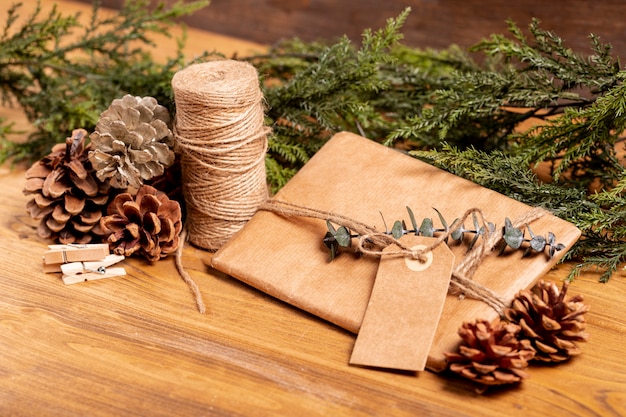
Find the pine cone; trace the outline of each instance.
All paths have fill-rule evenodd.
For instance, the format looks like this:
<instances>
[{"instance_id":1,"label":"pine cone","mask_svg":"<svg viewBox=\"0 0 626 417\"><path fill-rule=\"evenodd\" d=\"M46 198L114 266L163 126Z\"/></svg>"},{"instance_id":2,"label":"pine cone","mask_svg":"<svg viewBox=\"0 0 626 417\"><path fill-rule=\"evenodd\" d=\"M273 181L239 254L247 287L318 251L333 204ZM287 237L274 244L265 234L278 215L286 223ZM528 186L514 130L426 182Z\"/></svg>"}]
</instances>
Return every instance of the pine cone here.
<instances>
[{"instance_id":1,"label":"pine cone","mask_svg":"<svg viewBox=\"0 0 626 417\"><path fill-rule=\"evenodd\" d=\"M460 345L457 353L445 353L450 370L478 383L485 387L489 386L516 383L529 376L525 371L528 365L528 361L534 356L534 351L528 341L521 341L516 337L520 330L519 326L499 320L492 325L487 320L478 320L474 323L465 322L459 330L459 334L465 343Z\"/></svg>"},{"instance_id":2,"label":"pine cone","mask_svg":"<svg viewBox=\"0 0 626 417\"><path fill-rule=\"evenodd\" d=\"M136 254L146 257L150 262L154 262L176 251L179 244L179 237L182 227L180 203L170 199L163 193L148 185L144 185L139 190L135 198L129 193L118 194L109 205L106 216L101 219L101 225L108 242L114 252L119 255L129 256Z\"/></svg>"},{"instance_id":3,"label":"pine cone","mask_svg":"<svg viewBox=\"0 0 626 417\"><path fill-rule=\"evenodd\" d=\"M569 283L565 281L560 291L555 283L540 281L535 288L536 293L528 290L521 290L512 303L512 307L505 311L505 316L509 321L520 325L522 335L530 340L537 353L534 359L546 362L560 362L580 353L580 349L575 342L588 340L588 334L584 332L585 326L585 319L584 314L589 310L589 306L583 303L583 297L579 295L567 300L565 298Z\"/></svg>"},{"instance_id":4,"label":"pine cone","mask_svg":"<svg viewBox=\"0 0 626 417\"><path fill-rule=\"evenodd\" d=\"M53 147L51 153L34 164L26 172L26 184L23 192L27 195L34 194L34 198L27 203L27 209L31 217L40 221L37 232L40 237L66 243L89 243L100 233L99 223L109 199L109 187L96 179L95 173L88 160L88 148L84 144L88 132L82 129L76 129L64 144L58 144Z\"/></svg>"},{"instance_id":5,"label":"pine cone","mask_svg":"<svg viewBox=\"0 0 626 417\"><path fill-rule=\"evenodd\" d=\"M109 181L112 187L125 190L130 187L136 192L145 180L162 175L165 169L173 164L175 156L172 148L174 141L173 134L168 125L170 118L168 110L151 97L136 97L127 95L120 99L114 100L108 109L102 113L94 131L90 136L93 149L88 155L100 181Z\"/></svg>"}]
</instances>

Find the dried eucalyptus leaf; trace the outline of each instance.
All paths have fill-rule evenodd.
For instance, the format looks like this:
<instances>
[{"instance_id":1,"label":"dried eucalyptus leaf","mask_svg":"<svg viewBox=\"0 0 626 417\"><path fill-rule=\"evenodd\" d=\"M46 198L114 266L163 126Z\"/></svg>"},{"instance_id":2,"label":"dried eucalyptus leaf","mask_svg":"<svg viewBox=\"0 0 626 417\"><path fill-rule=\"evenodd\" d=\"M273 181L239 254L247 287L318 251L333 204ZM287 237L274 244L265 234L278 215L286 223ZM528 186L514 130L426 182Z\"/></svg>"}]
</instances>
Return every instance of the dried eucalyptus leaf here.
<instances>
[{"instance_id":1,"label":"dried eucalyptus leaf","mask_svg":"<svg viewBox=\"0 0 626 417\"><path fill-rule=\"evenodd\" d=\"M450 237L455 241L460 241L463 239L465 230L463 224L456 229L451 232ZM458 219L458 218L454 220L455 223Z\"/></svg>"},{"instance_id":2,"label":"dried eucalyptus leaf","mask_svg":"<svg viewBox=\"0 0 626 417\"><path fill-rule=\"evenodd\" d=\"M477 217L476 214L477 213L472 213L473 222L475 229L477 233L481 233L482 230L484 232L481 227Z\"/></svg>"},{"instance_id":3,"label":"dried eucalyptus leaf","mask_svg":"<svg viewBox=\"0 0 626 417\"><path fill-rule=\"evenodd\" d=\"M560 243L556 245L550 245L550 247L549 254L551 258L554 256L555 252L563 250L566 246L564 244Z\"/></svg>"},{"instance_id":4,"label":"dried eucalyptus leaf","mask_svg":"<svg viewBox=\"0 0 626 417\"><path fill-rule=\"evenodd\" d=\"M336 256L338 248L338 245L334 236L331 232L327 232L325 235L323 242L326 247L328 248L330 257L330 261L333 261Z\"/></svg>"},{"instance_id":5,"label":"dried eucalyptus leaf","mask_svg":"<svg viewBox=\"0 0 626 417\"><path fill-rule=\"evenodd\" d=\"M445 219L439 211L435 208L433 208L437 214L442 225L443 225L444 229L444 231L448 231L449 227Z\"/></svg>"},{"instance_id":6,"label":"dried eucalyptus leaf","mask_svg":"<svg viewBox=\"0 0 626 417\"><path fill-rule=\"evenodd\" d=\"M406 206L413 229L414 230L416 235L418 235L419 231L415 217L413 211L407 206Z\"/></svg>"},{"instance_id":7,"label":"dried eucalyptus leaf","mask_svg":"<svg viewBox=\"0 0 626 417\"><path fill-rule=\"evenodd\" d=\"M468 252L471 251L478 240L480 236L479 232L478 234L477 232L472 239L468 246Z\"/></svg>"},{"instance_id":8,"label":"dried eucalyptus leaf","mask_svg":"<svg viewBox=\"0 0 626 417\"><path fill-rule=\"evenodd\" d=\"M351 245L351 235L349 231L346 227L342 226L337 229L337 230L334 236L339 246L344 247L350 247Z\"/></svg>"},{"instance_id":9,"label":"dried eucalyptus leaf","mask_svg":"<svg viewBox=\"0 0 626 417\"><path fill-rule=\"evenodd\" d=\"M404 228L402 222L398 220L399 221L395 221L391 231L392 236L396 239L400 239L404 234Z\"/></svg>"},{"instance_id":10,"label":"dried eucalyptus leaf","mask_svg":"<svg viewBox=\"0 0 626 417\"><path fill-rule=\"evenodd\" d=\"M540 252L544 250L546 245L546 239L542 236L534 236L530 241L529 243L531 248L535 251Z\"/></svg>"},{"instance_id":11,"label":"dried eucalyptus leaf","mask_svg":"<svg viewBox=\"0 0 626 417\"><path fill-rule=\"evenodd\" d=\"M524 234L522 230L518 228L511 227L509 228L505 228L505 232L503 236L504 240L508 246L514 249L519 249L524 241Z\"/></svg>"},{"instance_id":12,"label":"dried eucalyptus leaf","mask_svg":"<svg viewBox=\"0 0 626 417\"><path fill-rule=\"evenodd\" d=\"M336 233L336 230L332 224L328 219L326 222L328 230L331 234L333 237Z\"/></svg>"},{"instance_id":13,"label":"dried eucalyptus leaf","mask_svg":"<svg viewBox=\"0 0 626 417\"><path fill-rule=\"evenodd\" d=\"M435 232L432 219L428 218L423 219L423 220L419 230L421 235L427 237L433 237Z\"/></svg>"}]
</instances>

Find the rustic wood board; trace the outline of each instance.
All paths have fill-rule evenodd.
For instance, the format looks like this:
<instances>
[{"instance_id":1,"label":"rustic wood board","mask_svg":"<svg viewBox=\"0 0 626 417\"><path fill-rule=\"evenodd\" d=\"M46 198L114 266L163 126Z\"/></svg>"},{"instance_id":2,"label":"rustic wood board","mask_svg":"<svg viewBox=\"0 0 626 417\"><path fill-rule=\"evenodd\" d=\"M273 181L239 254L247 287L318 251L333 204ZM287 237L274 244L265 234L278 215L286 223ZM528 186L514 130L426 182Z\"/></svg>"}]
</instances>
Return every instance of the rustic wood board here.
<instances>
[{"instance_id":1,"label":"rustic wood board","mask_svg":"<svg viewBox=\"0 0 626 417\"><path fill-rule=\"evenodd\" d=\"M389 227L397 219L405 219L410 225L406 212L406 206L412 208L419 224L424 217L432 218L438 224L435 208L450 222L472 207L481 208L488 220L502 226L505 216L514 219L529 211L531 207L359 136L344 132L334 136L285 187L278 192L275 198L300 205L341 214L384 230L381 218L382 212ZM358 332L370 295L378 265L378 259L373 257L358 258L344 253L330 263L321 242L327 228L323 220L282 217L274 213L261 211L254 215L247 225L212 257L212 266L265 292L353 332ZM550 260L544 254L523 258L521 251L511 251L499 256L487 256L473 278L507 300L511 300L519 289L531 286L555 264L564 250ZM433 370L441 370L444 365L443 352L455 350L459 340L457 330L463 321L480 318L495 319L496 312L480 301L449 296L445 304L438 330L432 345L427 366ZM580 232L574 225L548 214L531 225L536 234L555 233L559 242L569 248L580 237ZM450 245L459 262L467 249L467 245Z\"/></svg>"},{"instance_id":2,"label":"rustic wood board","mask_svg":"<svg viewBox=\"0 0 626 417\"><path fill-rule=\"evenodd\" d=\"M183 252L183 263L203 291L209 312L199 316L187 286L179 278L172 257L150 266L140 259L125 259L128 276L65 287L59 275L42 273L40 257L48 243L36 236L36 222L30 219L25 209L27 197L22 194L24 170L0 166L0 295L0 416L88 416L135 415L154 417L178 415L244 415L265 416L288 415L355 417L392 414L396 416L509 416L562 415L588 417L626 415L626 271L620 268L607 284L597 283L602 271L586 271L570 285L570 295L583 294L591 309L587 316L590 341L581 345L583 354L558 367L531 366L531 377L518 387L476 395L473 385L464 379L423 373L416 377L402 372L379 372L347 365L354 339L351 334L288 305L208 267L212 254L187 245ZM189 32L189 41L204 49L208 45L223 46L211 34ZM58 6L66 13L82 12L88 18L89 4L58 0ZM555 283L565 278L574 265L566 262L545 277ZM14 121L20 114L18 110L0 107L0 114ZM160 43L158 52L164 56L175 49L174 41L169 47ZM25 7L34 10L36 0L24 0ZM0 9L6 10L11 3L0 2Z\"/></svg>"},{"instance_id":3,"label":"rustic wood board","mask_svg":"<svg viewBox=\"0 0 626 417\"><path fill-rule=\"evenodd\" d=\"M107 416L124 415L158 417L178 415L243 415L265 416L288 415L350 417L378 416L448 416L523 417L543 415L590 417L626 415L626 272L620 268L607 284L597 283L602 271L586 271L570 285L569 295L583 294L591 309L587 316L590 341L581 345L583 354L557 367L531 366L531 377L518 387L477 395L468 380L426 372L415 376L400 372L380 372L347 365L355 336L207 267L212 254L186 245L182 261L203 291L208 308L207 315L199 315L186 285L179 278L172 257L150 266L141 259L125 259L128 276L65 287L59 275L42 273L40 256L49 243L36 237L36 222L30 219L25 209L27 197L22 194L24 170L11 171L0 168L0 261L0 362L0 416ZM574 265L568 262L549 272L545 278L557 282L565 278Z\"/></svg>"},{"instance_id":4,"label":"rustic wood board","mask_svg":"<svg viewBox=\"0 0 626 417\"><path fill-rule=\"evenodd\" d=\"M283 39L295 37L307 41L323 39L335 39L345 34L355 42L360 41L363 29L370 28L374 30L384 27L386 19L398 16L408 4L413 9L401 30L404 36L403 43L420 48L444 49L453 44L466 48L495 33L507 33L506 20L511 19L525 30L533 17L540 20L543 28L553 31L565 39L567 47L585 55L590 53L588 34L593 33L612 45L615 56L625 57L626 53L626 39L623 35L624 27L620 19L612 18L624 13L624 3L617 0L594 2L583 0L573 0L552 3L541 0L531 0L508 2L497 0L435 1L377 0L269 0L265 1L251 0L229 1L219 0L211 2L210 6L182 19L192 26L258 42L273 44ZM103 5L120 8L125 0L103 0Z\"/></svg>"}]
</instances>

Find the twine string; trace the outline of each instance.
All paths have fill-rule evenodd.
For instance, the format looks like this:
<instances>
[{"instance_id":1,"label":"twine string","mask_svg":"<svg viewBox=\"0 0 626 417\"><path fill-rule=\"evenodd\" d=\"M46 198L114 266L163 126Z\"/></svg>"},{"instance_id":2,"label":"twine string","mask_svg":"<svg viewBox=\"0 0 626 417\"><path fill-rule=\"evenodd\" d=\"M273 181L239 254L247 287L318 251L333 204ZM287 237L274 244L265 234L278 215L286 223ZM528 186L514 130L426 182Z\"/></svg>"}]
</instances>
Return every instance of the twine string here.
<instances>
[{"instance_id":1,"label":"twine string","mask_svg":"<svg viewBox=\"0 0 626 417\"><path fill-rule=\"evenodd\" d=\"M492 231L481 210L477 208L467 209L463 216L454 221L445 232L439 235L431 245L420 250L413 250L391 235L378 231L374 228L361 222L336 213L302 206L280 200L270 199L263 203L258 209L272 212L287 217L296 216L327 220L343 226L359 235L357 249L365 254L376 256L406 256L416 259L423 260L424 255L446 241L450 234L463 224L469 216L477 215L483 230L483 237L465 257L453 268L449 290L449 294L458 294L482 301L495 310L501 316L508 305L499 295L471 278L482 261L495 247L501 240L503 236L502 228ZM536 207L513 222L514 227L523 227L545 215L548 211ZM383 252L382 249L392 244L398 246L397 250Z\"/></svg>"},{"instance_id":2,"label":"twine string","mask_svg":"<svg viewBox=\"0 0 626 417\"><path fill-rule=\"evenodd\" d=\"M187 232L184 227L180 235L180 242L175 254L175 261L176 267L183 280L188 286L192 293L194 297L198 311L202 314L206 313L206 308L199 287L190 275L186 271L183 264L182 259L183 248L184 248L187 237Z\"/></svg>"}]
</instances>

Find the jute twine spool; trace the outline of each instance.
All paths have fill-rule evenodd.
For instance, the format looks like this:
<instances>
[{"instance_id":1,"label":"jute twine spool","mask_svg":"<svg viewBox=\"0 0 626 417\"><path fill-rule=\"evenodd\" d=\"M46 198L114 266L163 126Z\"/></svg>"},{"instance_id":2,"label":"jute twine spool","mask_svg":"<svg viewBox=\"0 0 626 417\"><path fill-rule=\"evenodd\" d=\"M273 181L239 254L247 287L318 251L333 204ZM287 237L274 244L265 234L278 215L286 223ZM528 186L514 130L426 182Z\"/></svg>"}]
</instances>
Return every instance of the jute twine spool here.
<instances>
[{"instance_id":1,"label":"jute twine spool","mask_svg":"<svg viewBox=\"0 0 626 417\"><path fill-rule=\"evenodd\" d=\"M267 145L268 128L264 127L264 111L263 98L256 69L248 63L231 60L219 60L189 66L173 75L172 84L176 106L176 121L174 130L178 152L181 156L183 190L186 206L186 226L190 243L208 250L217 250L237 232L252 216L268 197L264 162Z\"/></svg>"}]
</instances>

